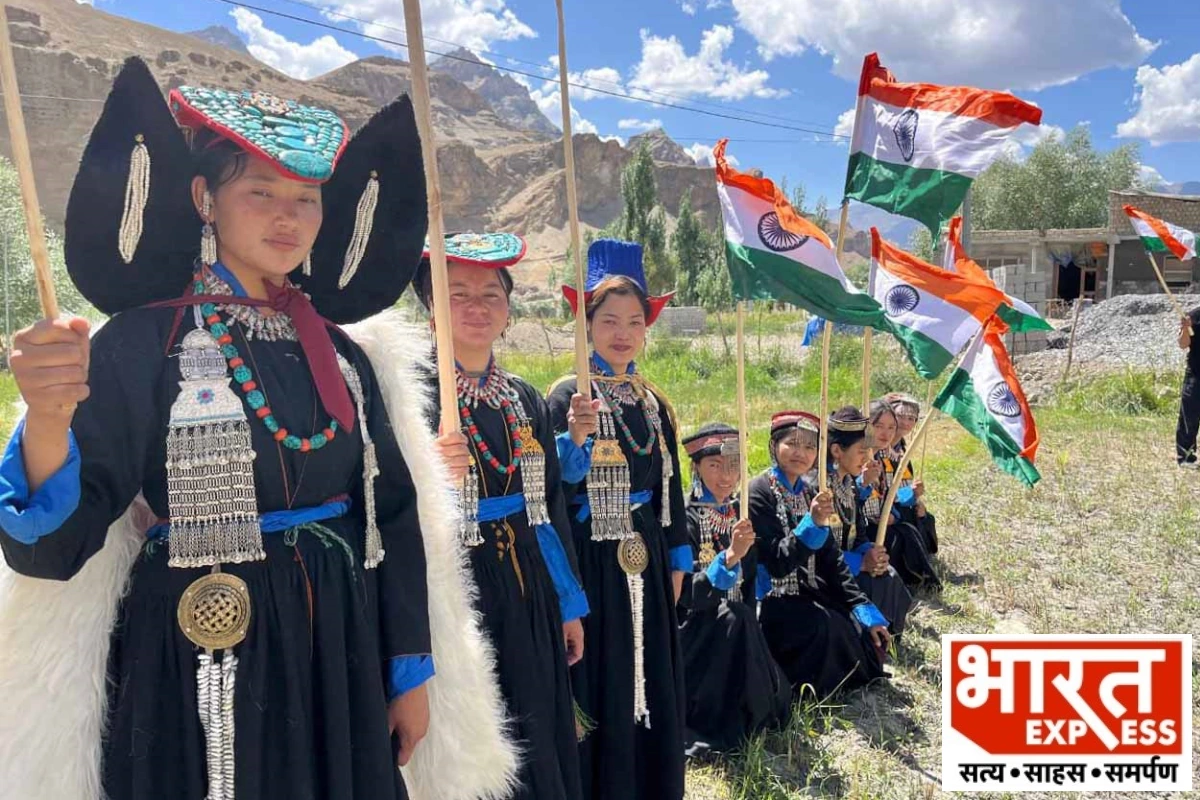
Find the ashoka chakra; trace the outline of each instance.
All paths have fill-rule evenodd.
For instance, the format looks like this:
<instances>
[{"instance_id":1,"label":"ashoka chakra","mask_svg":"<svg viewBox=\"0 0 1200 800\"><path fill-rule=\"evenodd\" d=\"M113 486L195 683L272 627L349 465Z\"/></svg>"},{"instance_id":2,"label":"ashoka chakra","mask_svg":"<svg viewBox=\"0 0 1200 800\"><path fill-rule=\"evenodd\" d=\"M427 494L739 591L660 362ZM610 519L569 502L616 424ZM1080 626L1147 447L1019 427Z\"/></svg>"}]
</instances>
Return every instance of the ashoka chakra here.
<instances>
[{"instance_id":1,"label":"ashoka chakra","mask_svg":"<svg viewBox=\"0 0 1200 800\"><path fill-rule=\"evenodd\" d=\"M986 403L989 410L994 413L1004 417L1013 418L1020 416L1021 412L1020 403L1008 385L1002 382L995 385L988 394Z\"/></svg>"},{"instance_id":2,"label":"ashoka chakra","mask_svg":"<svg viewBox=\"0 0 1200 800\"><path fill-rule=\"evenodd\" d=\"M919 294L913 287L902 284L889 289L885 297L885 307L888 315L894 317L913 311L919 303Z\"/></svg>"},{"instance_id":3,"label":"ashoka chakra","mask_svg":"<svg viewBox=\"0 0 1200 800\"><path fill-rule=\"evenodd\" d=\"M806 242L810 236L797 234L783 227L776 212L772 211L761 217L757 227L759 236L763 243L770 249L777 252L782 252L796 249Z\"/></svg>"}]
</instances>

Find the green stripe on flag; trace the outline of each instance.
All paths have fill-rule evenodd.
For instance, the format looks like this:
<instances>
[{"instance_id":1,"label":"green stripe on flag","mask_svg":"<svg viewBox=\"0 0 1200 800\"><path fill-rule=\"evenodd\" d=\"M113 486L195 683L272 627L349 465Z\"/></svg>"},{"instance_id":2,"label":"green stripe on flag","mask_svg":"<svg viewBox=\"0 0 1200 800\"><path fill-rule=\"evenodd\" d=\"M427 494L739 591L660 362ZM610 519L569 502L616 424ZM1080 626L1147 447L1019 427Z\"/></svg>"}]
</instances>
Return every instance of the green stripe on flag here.
<instances>
[{"instance_id":1,"label":"green stripe on flag","mask_svg":"<svg viewBox=\"0 0 1200 800\"><path fill-rule=\"evenodd\" d=\"M838 280L783 255L736 244L726 240L727 261L734 296L739 300L775 300L793 304L834 323L878 327L882 324L884 313L878 303L866 293L848 293Z\"/></svg>"},{"instance_id":2,"label":"green stripe on flag","mask_svg":"<svg viewBox=\"0 0 1200 800\"><path fill-rule=\"evenodd\" d=\"M1157 236L1149 237L1142 236L1141 240L1146 250L1153 252L1169 252L1169 249L1164 241Z\"/></svg>"},{"instance_id":3,"label":"green stripe on flag","mask_svg":"<svg viewBox=\"0 0 1200 800\"><path fill-rule=\"evenodd\" d=\"M1047 331L1054 330L1053 326L1041 317L1029 315L1011 306L1001 304L997 310L997 316L1008 325L1013 332L1022 333L1036 331Z\"/></svg>"},{"instance_id":4,"label":"green stripe on flag","mask_svg":"<svg viewBox=\"0 0 1200 800\"><path fill-rule=\"evenodd\" d=\"M952 218L964 199L973 179L956 173L929 169L919 169L876 160L863 151L851 156L847 174L845 196L878 207L893 213L915 219L929 228L936 241L942 224Z\"/></svg>"},{"instance_id":5,"label":"green stripe on flag","mask_svg":"<svg viewBox=\"0 0 1200 800\"><path fill-rule=\"evenodd\" d=\"M1030 487L1040 480L1040 475L1035 466L1020 455L1020 449L1011 437L988 410L984 402L977 394L969 373L958 368L934 401L934 406L956 419L966 430L984 443L997 465Z\"/></svg>"},{"instance_id":6,"label":"green stripe on flag","mask_svg":"<svg viewBox=\"0 0 1200 800\"><path fill-rule=\"evenodd\" d=\"M897 339L917 372L927 381L936 378L954 361L954 355L932 338L914 329L902 325L885 318L881 329L892 333Z\"/></svg>"}]
</instances>

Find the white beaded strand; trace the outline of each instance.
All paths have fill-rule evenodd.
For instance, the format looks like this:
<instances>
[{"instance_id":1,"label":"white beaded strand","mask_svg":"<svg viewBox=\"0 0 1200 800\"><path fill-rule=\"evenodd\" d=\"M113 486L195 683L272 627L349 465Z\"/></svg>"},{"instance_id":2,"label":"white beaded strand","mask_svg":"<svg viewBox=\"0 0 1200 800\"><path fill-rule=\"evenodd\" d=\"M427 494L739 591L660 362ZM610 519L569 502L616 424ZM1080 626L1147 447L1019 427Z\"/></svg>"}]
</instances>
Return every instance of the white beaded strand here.
<instances>
[{"instance_id":1,"label":"white beaded strand","mask_svg":"<svg viewBox=\"0 0 1200 800\"><path fill-rule=\"evenodd\" d=\"M354 277L363 258L373 228L374 216L378 201L379 189L378 174L372 169L366 186L357 206L354 228L347 250L343 269L338 281L339 290L344 289Z\"/></svg>"},{"instance_id":2,"label":"white beaded strand","mask_svg":"<svg viewBox=\"0 0 1200 800\"><path fill-rule=\"evenodd\" d=\"M148 200L151 166L149 153L142 134L137 134L130 158L130 165L126 188L123 213L118 235L118 249L123 261L127 264L131 263L144 230L144 213Z\"/></svg>"}]
</instances>

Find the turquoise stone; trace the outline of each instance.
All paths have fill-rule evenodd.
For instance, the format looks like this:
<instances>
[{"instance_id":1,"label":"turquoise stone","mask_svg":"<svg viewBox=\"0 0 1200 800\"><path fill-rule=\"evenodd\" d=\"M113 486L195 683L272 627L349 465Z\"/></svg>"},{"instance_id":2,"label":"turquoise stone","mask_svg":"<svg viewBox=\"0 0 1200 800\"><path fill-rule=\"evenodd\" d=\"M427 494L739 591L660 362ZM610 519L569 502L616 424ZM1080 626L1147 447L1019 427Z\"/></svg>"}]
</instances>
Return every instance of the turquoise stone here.
<instances>
[{"instance_id":1,"label":"turquoise stone","mask_svg":"<svg viewBox=\"0 0 1200 800\"><path fill-rule=\"evenodd\" d=\"M303 139L298 139L285 136L280 136L277 141L279 146L289 149L295 150L310 151L315 148Z\"/></svg>"},{"instance_id":2,"label":"turquoise stone","mask_svg":"<svg viewBox=\"0 0 1200 800\"><path fill-rule=\"evenodd\" d=\"M234 369L233 376L236 381L241 384L251 381L253 376L249 368L243 365Z\"/></svg>"},{"instance_id":3,"label":"turquoise stone","mask_svg":"<svg viewBox=\"0 0 1200 800\"><path fill-rule=\"evenodd\" d=\"M252 408L256 410L263 407L266 403L265 397L260 390L256 389L246 394L246 401Z\"/></svg>"},{"instance_id":4,"label":"turquoise stone","mask_svg":"<svg viewBox=\"0 0 1200 800\"><path fill-rule=\"evenodd\" d=\"M293 138L304 139L307 134L305 130L301 128L293 126L281 126L275 129L275 133L280 136Z\"/></svg>"},{"instance_id":5,"label":"turquoise stone","mask_svg":"<svg viewBox=\"0 0 1200 800\"><path fill-rule=\"evenodd\" d=\"M274 433L278 431L279 425L273 416L269 415L263 419L264 426L271 432Z\"/></svg>"},{"instance_id":6,"label":"turquoise stone","mask_svg":"<svg viewBox=\"0 0 1200 800\"><path fill-rule=\"evenodd\" d=\"M318 433L309 438L312 449L319 449L326 445L328 440L323 433Z\"/></svg>"},{"instance_id":7,"label":"turquoise stone","mask_svg":"<svg viewBox=\"0 0 1200 800\"><path fill-rule=\"evenodd\" d=\"M288 435L283 439L283 444L290 449L298 450L301 446L301 439L293 435Z\"/></svg>"}]
</instances>

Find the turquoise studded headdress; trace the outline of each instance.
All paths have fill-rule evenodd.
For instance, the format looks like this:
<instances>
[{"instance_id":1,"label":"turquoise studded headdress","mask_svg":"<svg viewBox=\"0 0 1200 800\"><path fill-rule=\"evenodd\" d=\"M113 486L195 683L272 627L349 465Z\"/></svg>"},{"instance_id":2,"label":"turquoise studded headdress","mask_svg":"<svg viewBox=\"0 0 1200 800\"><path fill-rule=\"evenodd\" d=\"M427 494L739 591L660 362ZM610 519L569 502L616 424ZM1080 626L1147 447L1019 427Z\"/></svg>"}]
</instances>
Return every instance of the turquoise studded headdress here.
<instances>
[{"instance_id":1,"label":"turquoise studded headdress","mask_svg":"<svg viewBox=\"0 0 1200 800\"><path fill-rule=\"evenodd\" d=\"M192 202L191 184L196 172L195 149L225 140L272 165L288 178L321 185L323 222L310 256L311 269L298 264L289 277L309 295L321 316L337 324L356 322L393 305L409 283L421 259L427 224L427 203L419 137L411 103L405 95L384 107L352 136L338 114L260 92L186 87L171 90L167 101L143 60L131 57L119 73L85 149L68 203L64 249L69 273L78 290L96 307L109 314L179 297L187 287L200 251L202 221Z\"/></svg>"},{"instance_id":2,"label":"turquoise studded headdress","mask_svg":"<svg viewBox=\"0 0 1200 800\"><path fill-rule=\"evenodd\" d=\"M171 110L180 126L186 129L209 129L247 151L273 164L284 174L301 181L322 182L331 177L349 138L348 130L341 118L331 111L306 106L259 91L233 91L183 86L171 91L169 101Z\"/></svg>"}]
</instances>

